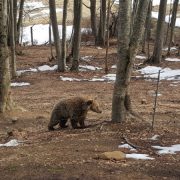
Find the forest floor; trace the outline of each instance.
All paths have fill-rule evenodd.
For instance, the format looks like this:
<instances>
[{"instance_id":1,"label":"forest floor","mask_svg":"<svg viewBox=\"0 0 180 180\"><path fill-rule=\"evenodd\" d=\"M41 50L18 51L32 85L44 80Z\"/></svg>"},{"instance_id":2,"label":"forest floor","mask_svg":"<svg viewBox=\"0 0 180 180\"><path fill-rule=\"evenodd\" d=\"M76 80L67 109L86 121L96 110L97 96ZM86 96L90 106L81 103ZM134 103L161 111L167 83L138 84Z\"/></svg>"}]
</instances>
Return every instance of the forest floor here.
<instances>
[{"instance_id":1,"label":"forest floor","mask_svg":"<svg viewBox=\"0 0 180 180\"><path fill-rule=\"evenodd\" d=\"M0 143L5 143L12 139L17 139L23 142L21 145L14 147L0 147L0 179L63 179L97 180L102 179L106 180L133 179L179 179L180 175L180 153L172 154L158 154L156 149L152 148L153 145L165 146L169 146L180 143L180 92L179 83L172 85L172 81L160 81L159 90L161 94L158 98L156 114L155 118L154 131L151 130L153 106L154 106L154 97L152 94L156 89L156 81L136 77L141 75L134 69L133 75L130 87L133 108L134 112L138 113L138 117L128 116L127 122L115 124L110 123L111 119L111 108L113 89L113 83L104 82L74 81L70 82L60 80L60 76L68 77L85 78L101 77L105 74L103 70L81 72L77 73L69 72L61 73L54 71L34 72L25 73L11 82L29 82L31 86L11 87L12 96L17 108L13 111L9 112L5 116L0 115ZM53 106L62 98L77 96L79 95L97 97L103 112L100 114L89 112L85 123L89 127L84 129L72 129L70 125L67 129L60 129L56 131L49 132L47 128ZM31 47L20 47L17 51L22 51L22 55L17 57L17 69L26 69L35 67L46 64L51 65L57 64L55 61L49 61L50 51L48 46L35 46ZM154 159L150 160L122 159L124 160L105 160L97 158L101 153L111 151L116 151L120 150L125 153L132 153L127 149L118 148L119 145L126 143L124 137L137 146L137 153L147 154ZM81 51L81 56L93 56L92 60L88 62L80 60L80 64L92 65L104 68L105 49L100 49L93 46L82 46ZM117 56L116 51L116 47L112 45L110 48L108 57L109 73L115 73L115 69L111 69L110 67L116 63ZM174 69L180 68L179 62L173 62L163 61L160 67L168 67ZM155 141L149 139L155 135L160 135ZM136 59L136 64L142 63L142 59Z\"/></svg>"}]
</instances>

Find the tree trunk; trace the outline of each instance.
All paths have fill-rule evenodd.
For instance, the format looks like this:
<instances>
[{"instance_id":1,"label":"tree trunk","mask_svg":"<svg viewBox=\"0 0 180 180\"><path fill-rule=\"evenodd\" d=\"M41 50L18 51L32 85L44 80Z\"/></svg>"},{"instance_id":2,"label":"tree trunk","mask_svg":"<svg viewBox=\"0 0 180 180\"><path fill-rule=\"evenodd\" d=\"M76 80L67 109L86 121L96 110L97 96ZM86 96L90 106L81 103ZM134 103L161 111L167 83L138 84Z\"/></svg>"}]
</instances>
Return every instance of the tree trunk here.
<instances>
[{"instance_id":1,"label":"tree trunk","mask_svg":"<svg viewBox=\"0 0 180 180\"><path fill-rule=\"evenodd\" d=\"M159 12L158 21L157 23L156 36L154 48L153 52L153 56L151 58L151 62L157 64L159 64L161 62L162 56L162 52L164 37L164 30L165 22L166 10L167 0L162 0L160 1Z\"/></svg>"},{"instance_id":2,"label":"tree trunk","mask_svg":"<svg viewBox=\"0 0 180 180\"><path fill-rule=\"evenodd\" d=\"M79 55L80 51L81 35L81 26L82 10L82 0L74 0L74 29L73 46L73 59L72 64L71 71L78 71L79 69Z\"/></svg>"},{"instance_id":3,"label":"tree trunk","mask_svg":"<svg viewBox=\"0 0 180 180\"><path fill-rule=\"evenodd\" d=\"M63 14L62 27L62 56L61 58L63 62L64 66L66 66L66 26L67 16L67 12L68 0L64 0L63 10Z\"/></svg>"},{"instance_id":4,"label":"tree trunk","mask_svg":"<svg viewBox=\"0 0 180 180\"><path fill-rule=\"evenodd\" d=\"M139 3L135 21L132 29L132 33L130 37L130 28L131 6L131 2L128 0L124 0L119 2L119 7L118 30L119 28L118 37L118 60L117 65L116 80L114 86L112 105L112 121L115 122L121 122L126 120L126 116L128 111L131 110L131 103L129 91L129 86L133 64L133 62L137 53L138 48L144 26L147 13L147 11L148 5L150 0L140 0Z\"/></svg>"},{"instance_id":5,"label":"tree trunk","mask_svg":"<svg viewBox=\"0 0 180 180\"><path fill-rule=\"evenodd\" d=\"M170 55L170 50L173 40L174 30L176 22L176 18L178 6L179 0L174 0L172 14L170 28L170 36L168 48L168 55Z\"/></svg>"},{"instance_id":6,"label":"tree trunk","mask_svg":"<svg viewBox=\"0 0 180 180\"><path fill-rule=\"evenodd\" d=\"M17 0L13 0L13 15L14 19L13 17L14 21L14 32L15 40L15 44L17 41L16 42L17 36Z\"/></svg>"},{"instance_id":7,"label":"tree trunk","mask_svg":"<svg viewBox=\"0 0 180 180\"><path fill-rule=\"evenodd\" d=\"M13 78L16 77L16 61L15 46L15 38L14 23L14 19L13 4L13 0L8 1L10 2L10 23L11 21L10 29L10 38L11 54L11 73Z\"/></svg>"},{"instance_id":8,"label":"tree trunk","mask_svg":"<svg viewBox=\"0 0 180 180\"><path fill-rule=\"evenodd\" d=\"M53 34L55 46L57 59L58 63L58 71L59 71L63 72L65 69L65 65L62 60L61 58L61 54L60 49L61 51L60 44L60 39L59 35L58 26L56 12L56 7L55 0L49 0L50 16L51 21L52 25Z\"/></svg>"},{"instance_id":9,"label":"tree trunk","mask_svg":"<svg viewBox=\"0 0 180 180\"><path fill-rule=\"evenodd\" d=\"M95 41L95 46L97 43L97 29L96 14L96 0L90 0L90 5L91 19L91 24L92 34L94 35Z\"/></svg>"},{"instance_id":10,"label":"tree trunk","mask_svg":"<svg viewBox=\"0 0 180 180\"><path fill-rule=\"evenodd\" d=\"M10 82L9 63L9 56L7 44L7 0L1 0L0 3L0 113L2 113L6 111L11 106L10 89Z\"/></svg>"},{"instance_id":11,"label":"tree trunk","mask_svg":"<svg viewBox=\"0 0 180 180\"><path fill-rule=\"evenodd\" d=\"M25 0L21 0L20 2L19 15L19 16L17 24L17 32L16 36L17 34L16 39L16 44L19 44L20 34L20 29L22 26L23 13L24 5Z\"/></svg>"},{"instance_id":12,"label":"tree trunk","mask_svg":"<svg viewBox=\"0 0 180 180\"><path fill-rule=\"evenodd\" d=\"M97 45L105 46L105 39L106 23L106 0L101 0L100 3L100 21L99 25L98 34Z\"/></svg>"},{"instance_id":13,"label":"tree trunk","mask_svg":"<svg viewBox=\"0 0 180 180\"><path fill-rule=\"evenodd\" d=\"M148 11L146 19L145 28L143 40L142 47L142 52L145 53L146 53L146 42L147 40L149 44L151 32L151 19L152 5L152 0L151 0L149 4ZM148 60L149 58L149 48L148 50Z\"/></svg>"}]
</instances>

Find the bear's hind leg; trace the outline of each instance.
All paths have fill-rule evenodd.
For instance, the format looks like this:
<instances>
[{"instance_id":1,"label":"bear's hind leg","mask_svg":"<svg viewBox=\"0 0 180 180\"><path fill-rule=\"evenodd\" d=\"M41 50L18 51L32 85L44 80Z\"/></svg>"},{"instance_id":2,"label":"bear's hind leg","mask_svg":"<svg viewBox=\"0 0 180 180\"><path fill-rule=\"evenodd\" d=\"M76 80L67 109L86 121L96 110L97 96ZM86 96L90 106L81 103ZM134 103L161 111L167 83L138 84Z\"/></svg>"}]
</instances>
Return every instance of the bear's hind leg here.
<instances>
[{"instance_id":1,"label":"bear's hind leg","mask_svg":"<svg viewBox=\"0 0 180 180\"><path fill-rule=\"evenodd\" d=\"M79 122L75 119L73 117L71 120L71 124L74 129L78 129L77 123Z\"/></svg>"}]
</instances>

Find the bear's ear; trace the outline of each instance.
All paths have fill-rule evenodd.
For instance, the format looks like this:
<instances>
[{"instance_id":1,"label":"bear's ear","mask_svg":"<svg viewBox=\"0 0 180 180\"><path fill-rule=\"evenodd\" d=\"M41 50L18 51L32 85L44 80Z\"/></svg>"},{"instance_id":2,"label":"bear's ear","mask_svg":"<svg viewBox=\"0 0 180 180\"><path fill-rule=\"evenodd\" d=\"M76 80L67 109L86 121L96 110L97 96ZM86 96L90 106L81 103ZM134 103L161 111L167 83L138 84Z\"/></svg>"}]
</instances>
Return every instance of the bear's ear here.
<instances>
[{"instance_id":1,"label":"bear's ear","mask_svg":"<svg viewBox=\"0 0 180 180\"><path fill-rule=\"evenodd\" d=\"M89 100L85 102L84 101L82 108L83 110L87 110L89 107L93 102L93 100Z\"/></svg>"},{"instance_id":2,"label":"bear's ear","mask_svg":"<svg viewBox=\"0 0 180 180\"><path fill-rule=\"evenodd\" d=\"M86 103L88 106L92 104L93 102L93 100L88 100Z\"/></svg>"}]
</instances>

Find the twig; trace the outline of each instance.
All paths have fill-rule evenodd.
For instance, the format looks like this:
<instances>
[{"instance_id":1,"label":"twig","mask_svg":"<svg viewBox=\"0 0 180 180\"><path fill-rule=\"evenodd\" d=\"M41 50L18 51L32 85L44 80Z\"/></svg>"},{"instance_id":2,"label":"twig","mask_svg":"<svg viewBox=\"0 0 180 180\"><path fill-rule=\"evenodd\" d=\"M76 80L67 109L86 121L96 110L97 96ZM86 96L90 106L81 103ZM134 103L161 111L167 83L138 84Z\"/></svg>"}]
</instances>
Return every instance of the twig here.
<instances>
[{"instance_id":1,"label":"twig","mask_svg":"<svg viewBox=\"0 0 180 180\"><path fill-rule=\"evenodd\" d=\"M132 147L136 149L143 149L145 148L135 145L132 143L123 135L123 138L126 142L128 144Z\"/></svg>"},{"instance_id":2,"label":"twig","mask_svg":"<svg viewBox=\"0 0 180 180\"><path fill-rule=\"evenodd\" d=\"M158 91L159 87L160 75L161 70L159 70L158 75L157 83L156 90L155 98L153 111L153 115L152 126L152 131L154 128L155 114L156 112L157 103Z\"/></svg>"}]
</instances>

